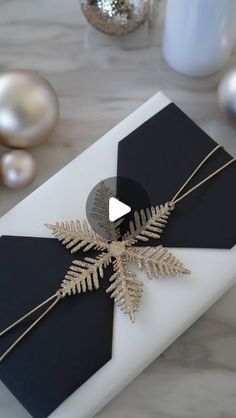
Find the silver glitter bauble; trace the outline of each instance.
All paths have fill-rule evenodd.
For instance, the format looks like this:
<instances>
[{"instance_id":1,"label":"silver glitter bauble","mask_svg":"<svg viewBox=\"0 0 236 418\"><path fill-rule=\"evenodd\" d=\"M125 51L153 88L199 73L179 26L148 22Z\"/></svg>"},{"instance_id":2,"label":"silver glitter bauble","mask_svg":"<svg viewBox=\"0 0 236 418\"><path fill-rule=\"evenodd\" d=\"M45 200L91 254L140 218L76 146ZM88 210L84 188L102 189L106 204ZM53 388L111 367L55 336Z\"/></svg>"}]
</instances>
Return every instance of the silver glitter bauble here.
<instances>
[{"instance_id":1,"label":"silver glitter bauble","mask_svg":"<svg viewBox=\"0 0 236 418\"><path fill-rule=\"evenodd\" d=\"M81 6L84 14L90 24L97 29L105 33L112 35L124 35L135 30L140 27L143 23L149 19L150 11L150 0L80 0Z\"/></svg>"},{"instance_id":2,"label":"silver glitter bauble","mask_svg":"<svg viewBox=\"0 0 236 418\"><path fill-rule=\"evenodd\" d=\"M20 70L12 70L0 74L0 143L11 148L27 148L40 144L46 140L52 132L57 122L59 114L59 105L57 96L54 90L47 80L34 71Z\"/></svg>"},{"instance_id":3,"label":"silver glitter bauble","mask_svg":"<svg viewBox=\"0 0 236 418\"><path fill-rule=\"evenodd\" d=\"M13 189L18 189L26 186L30 184L35 177L36 173L36 164L34 158L27 151L23 150L14 150L4 153L0 158L0 179L3 184Z\"/></svg>"},{"instance_id":4,"label":"silver glitter bauble","mask_svg":"<svg viewBox=\"0 0 236 418\"><path fill-rule=\"evenodd\" d=\"M236 126L236 68L234 68L225 74L225 75L219 85L218 90L218 101L220 109L222 113L225 117L232 125Z\"/></svg>"}]
</instances>

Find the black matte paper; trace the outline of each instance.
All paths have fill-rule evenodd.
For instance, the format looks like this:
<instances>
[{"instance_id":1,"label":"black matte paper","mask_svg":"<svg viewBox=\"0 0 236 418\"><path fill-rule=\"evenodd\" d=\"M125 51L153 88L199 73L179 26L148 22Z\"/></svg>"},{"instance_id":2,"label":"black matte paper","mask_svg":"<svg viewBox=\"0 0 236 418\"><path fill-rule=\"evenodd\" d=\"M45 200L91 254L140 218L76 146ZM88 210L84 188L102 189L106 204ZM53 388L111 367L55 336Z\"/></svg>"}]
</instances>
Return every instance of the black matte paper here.
<instances>
[{"instance_id":1,"label":"black matte paper","mask_svg":"<svg viewBox=\"0 0 236 418\"><path fill-rule=\"evenodd\" d=\"M217 144L176 106L172 103L131 133L119 143L118 162L118 193L120 200L133 202L134 206L140 208L140 201L136 206L136 196L129 190L128 195L126 190L119 189L119 176L130 178L140 184L146 191L153 205L163 204L172 198L196 167ZM160 243L165 246L174 247L231 248L236 242L236 224L235 220L236 206L236 195L235 191L236 179L236 162L177 204L160 239ZM221 148L201 169L191 183L189 188L204 178L231 158L228 153ZM156 240L149 241L149 245L156 245Z\"/></svg>"},{"instance_id":2,"label":"black matte paper","mask_svg":"<svg viewBox=\"0 0 236 418\"><path fill-rule=\"evenodd\" d=\"M4 360L0 365L0 378L34 418L44 418L111 358L112 342L113 302L104 291L108 284L105 277L101 282L101 286L99 290L80 295L71 296L64 299L52 310ZM13 237L3 236L0 240L0 331L54 293L58 288L74 257L56 239ZM1 353L40 313L36 315L5 337L1 339Z\"/></svg>"}]
</instances>

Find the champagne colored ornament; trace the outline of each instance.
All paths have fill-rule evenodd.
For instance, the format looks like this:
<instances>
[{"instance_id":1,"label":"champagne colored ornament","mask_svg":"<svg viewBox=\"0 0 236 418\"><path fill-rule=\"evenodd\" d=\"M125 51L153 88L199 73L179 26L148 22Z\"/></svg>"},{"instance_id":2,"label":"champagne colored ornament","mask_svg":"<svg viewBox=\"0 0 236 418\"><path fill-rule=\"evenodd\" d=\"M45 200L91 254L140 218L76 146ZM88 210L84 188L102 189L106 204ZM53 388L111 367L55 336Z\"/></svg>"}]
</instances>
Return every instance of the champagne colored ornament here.
<instances>
[{"instance_id":1,"label":"champagne colored ornament","mask_svg":"<svg viewBox=\"0 0 236 418\"><path fill-rule=\"evenodd\" d=\"M32 182L35 177L36 173L36 164L34 158L27 151L23 150L13 150L5 153L0 157L0 178L3 184L13 189L18 189L24 187L28 185Z\"/></svg>"},{"instance_id":2,"label":"champagne colored ornament","mask_svg":"<svg viewBox=\"0 0 236 418\"><path fill-rule=\"evenodd\" d=\"M234 68L229 71L226 74L223 78L219 85L218 92L218 101L220 109L225 118L233 125L236 126L236 68Z\"/></svg>"},{"instance_id":3,"label":"champagne colored ornament","mask_svg":"<svg viewBox=\"0 0 236 418\"><path fill-rule=\"evenodd\" d=\"M12 70L0 74L0 143L11 148L28 148L42 143L47 140L54 129L58 119L59 113L59 105L57 96L54 90L47 80L37 73L32 71L24 70Z\"/></svg>"},{"instance_id":4,"label":"champagne colored ornament","mask_svg":"<svg viewBox=\"0 0 236 418\"><path fill-rule=\"evenodd\" d=\"M110 284L106 291L123 312L134 322L135 314L138 309L142 294L142 283L129 265L130 262L146 273L149 278L156 278L183 275L187 275L191 272L171 253L160 245L156 247L139 247L134 244L148 242L150 238L158 240L177 204L195 190L210 180L235 162L235 157L229 160L194 186L185 191L190 182L209 159L221 146L217 145L198 165L170 201L162 205L136 211L127 231L121 238L119 224L113 225L106 217L108 200L111 196L110 189L104 190L103 183L95 199L94 214L103 225L105 230L110 229L110 236L115 238L110 240L104 239L91 228L85 220L82 224L79 220L45 225L52 230L55 237L73 253L80 251L86 252L93 249L97 251L98 255L91 257L84 257L83 261L76 259L70 267L60 285L54 294L11 324L0 333L0 338L44 306L50 304L45 310L0 356L0 363L23 338L64 298L98 289L106 268L110 263L113 267L113 273L110 278ZM101 196L106 196L105 201L101 200Z\"/></svg>"},{"instance_id":5,"label":"champagne colored ornament","mask_svg":"<svg viewBox=\"0 0 236 418\"><path fill-rule=\"evenodd\" d=\"M151 0L80 0L83 13L90 24L97 29L107 34L114 35L124 35L130 32L133 32L149 19L150 15Z\"/></svg>"}]
</instances>

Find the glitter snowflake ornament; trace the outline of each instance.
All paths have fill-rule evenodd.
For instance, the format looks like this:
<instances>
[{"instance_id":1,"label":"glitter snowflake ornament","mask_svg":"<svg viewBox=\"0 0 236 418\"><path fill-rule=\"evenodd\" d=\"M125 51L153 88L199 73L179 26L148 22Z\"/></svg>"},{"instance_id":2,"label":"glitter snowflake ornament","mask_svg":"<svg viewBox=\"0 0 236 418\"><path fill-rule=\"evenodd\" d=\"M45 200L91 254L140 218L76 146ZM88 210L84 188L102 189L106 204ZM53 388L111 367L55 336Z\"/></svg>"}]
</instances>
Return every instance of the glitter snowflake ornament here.
<instances>
[{"instance_id":1,"label":"glitter snowflake ornament","mask_svg":"<svg viewBox=\"0 0 236 418\"><path fill-rule=\"evenodd\" d=\"M134 263L140 270L145 272L149 278L155 278L181 275L185 275L190 273L176 257L160 245L156 247L136 247L137 242L147 242L151 237L158 240L175 205L171 203L134 212L134 221L130 221L129 230L121 237L119 225L123 221L109 222L108 203L112 194L111 189L102 182L97 192L94 207L94 214L100 225L110 234L108 239L103 238L90 227L87 222L74 221L57 223L52 225L48 225L55 237L73 253L81 250L85 253L92 249L97 251L98 255L94 257L85 257L83 261L74 260L61 285L61 295L64 296L98 289L100 280L104 277L104 271L110 263L113 267L113 273L110 279L110 285L106 291L114 301L134 323L135 313L138 309L142 293L143 284L129 266L130 262Z\"/></svg>"}]
</instances>

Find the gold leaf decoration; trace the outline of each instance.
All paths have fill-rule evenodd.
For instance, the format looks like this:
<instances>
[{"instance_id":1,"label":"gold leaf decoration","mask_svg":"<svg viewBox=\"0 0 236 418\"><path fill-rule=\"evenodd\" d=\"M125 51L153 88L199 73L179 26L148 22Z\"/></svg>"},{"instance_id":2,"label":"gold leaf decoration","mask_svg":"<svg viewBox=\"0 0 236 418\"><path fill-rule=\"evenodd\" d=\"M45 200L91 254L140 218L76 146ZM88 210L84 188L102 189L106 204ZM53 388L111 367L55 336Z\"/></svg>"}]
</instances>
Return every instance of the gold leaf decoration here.
<instances>
[{"instance_id":1,"label":"gold leaf decoration","mask_svg":"<svg viewBox=\"0 0 236 418\"><path fill-rule=\"evenodd\" d=\"M164 277L182 275L186 274L190 274L190 271L186 269L180 261L164 247L160 245L156 247L147 247L139 248L135 247L127 249L126 255L128 260L136 263L138 267L141 271L145 271L149 278L157 277Z\"/></svg>"},{"instance_id":2,"label":"gold leaf decoration","mask_svg":"<svg viewBox=\"0 0 236 418\"><path fill-rule=\"evenodd\" d=\"M119 239L121 235L119 226L120 226L124 219L122 218L112 223L109 219L109 199L114 196L112 189L106 185L104 181L101 181L97 187L94 202L94 204L91 215L98 222L98 226L102 228L105 232L108 241L120 240Z\"/></svg>"},{"instance_id":3,"label":"gold leaf decoration","mask_svg":"<svg viewBox=\"0 0 236 418\"><path fill-rule=\"evenodd\" d=\"M85 220L83 224L78 221L64 222L53 225L47 225L52 231L55 237L73 253L83 250L85 252L91 249L96 250L100 253L95 258L85 257L83 261L75 260L66 275L61 285L60 291L63 296L90 291L99 288L99 283L104 275L104 270L108 265L112 263L114 272L110 279L110 285L107 291L124 313L129 315L130 319L134 322L135 317L135 313L138 309L142 293L142 283L131 270L128 265L131 262L137 265L140 270L145 272L149 278L156 277L164 277L182 275L186 275L190 273L176 257L165 248L160 245L156 247L133 247L139 241L147 241L151 238L159 239L162 232L174 207L175 206L168 202L166 204L137 212L135 212L134 220L130 222L129 231L123 236L121 240L116 240L109 241L103 238L90 228ZM96 202L97 212L100 216L99 221L104 223L105 228L110 228L107 222L107 215L100 199L102 195L99 194L99 198ZM104 199L108 199L109 194L109 190L104 195ZM111 233L117 234L116 227Z\"/></svg>"},{"instance_id":4,"label":"gold leaf decoration","mask_svg":"<svg viewBox=\"0 0 236 418\"><path fill-rule=\"evenodd\" d=\"M109 253L103 253L94 258L87 257L82 261L78 260L74 260L72 265L66 275L61 285L62 292L64 296L93 290L99 288L99 279L104 277L104 270L108 265L111 261L111 257Z\"/></svg>"},{"instance_id":5,"label":"gold leaf decoration","mask_svg":"<svg viewBox=\"0 0 236 418\"><path fill-rule=\"evenodd\" d=\"M134 216L134 220L129 222L129 230L124 235L123 239L128 239L132 238L138 241L148 241L150 238L159 239L163 229L166 225L171 212L174 208L174 205L169 202L165 203L167 204L149 208L145 210L135 211Z\"/></svg>"},{"instance_id":6,"label":"gold leaf decoration","mask_svg":"<svg viewBox=\"0 0 236 418\"><path fill-rule=\"evenodd\" d=\"M112 283L106 291L107 293L111 293L111 298L113 298L115 303L118 305L125 314L128 314L133 323L135 319L135 312L137 311L141 297L143 283L137 279L136 275L128 269L125 257L119 256L121 257L117 257L113 263L114 273L111 277L110 280Z\"/></svg>"},{"instance_id":7,"label":"gold leaf decoration","mask_svg":"<svg viewBox=\"0 0 236 418\"><path fill-rule=\"evenodd\" d=\"M71 253L75 253L81 249L85 252L92 249L99 250L105 250L109 248L108 243L106 240L96 233L93 229L89 227L87 222L84 220L82 225L79 220L75 220L77 221L64 222L53 224L46 224L47 227L52 230L53 235L64 245L66 245L66 248L71 250Z\"/></svg>"}]
</instances>

